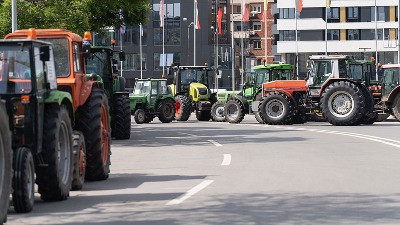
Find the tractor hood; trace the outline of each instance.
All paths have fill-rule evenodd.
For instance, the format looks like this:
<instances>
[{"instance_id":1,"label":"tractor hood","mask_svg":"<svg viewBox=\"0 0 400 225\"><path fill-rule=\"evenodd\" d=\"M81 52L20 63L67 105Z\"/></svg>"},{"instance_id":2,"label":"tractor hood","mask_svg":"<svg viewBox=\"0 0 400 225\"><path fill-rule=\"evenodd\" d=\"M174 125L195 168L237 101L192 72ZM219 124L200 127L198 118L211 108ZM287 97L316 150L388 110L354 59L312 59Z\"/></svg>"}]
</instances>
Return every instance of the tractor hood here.
<instances>
[{"instance_id":1,"label":"tractor hood","mask_svg":"<svg viewBox=\"0 0 400 225\"><path fill-rule=\"evenodd\" d=\"M203 84L195 82L194 82L190 84L190 94L195 102L203 100L208 100L210 96L210 92L208 88Z\"/></svg>"},{"instance_id":2,"label":"tractor hood","mask_svg":"<svg viewBox=\"0 0 400 225\"><path fill-rule=\"evenodd\" d=\"M263 88L266 89L291 89L302 90L307 91L308 89L307 85L305 80L278 80L269 82L263 84Z\"/></svg>"}]
</instances>

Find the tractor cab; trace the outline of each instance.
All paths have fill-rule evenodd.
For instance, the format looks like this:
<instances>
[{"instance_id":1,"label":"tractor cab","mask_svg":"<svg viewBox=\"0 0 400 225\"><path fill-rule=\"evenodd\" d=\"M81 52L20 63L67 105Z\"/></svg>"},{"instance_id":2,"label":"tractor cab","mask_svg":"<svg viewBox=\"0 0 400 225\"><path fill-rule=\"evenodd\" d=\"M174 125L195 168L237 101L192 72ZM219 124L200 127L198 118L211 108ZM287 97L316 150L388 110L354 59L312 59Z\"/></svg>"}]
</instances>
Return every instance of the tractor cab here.
<instances>
[{"instance_id":1,"label":"tractor cab","mask_svg":"<svg viewBox=\"0 0 400 225\"><path fill-rule=\"evenodd\" d=\"M382 101L385 102L392 102L397 94L398 93L400 93L400 65L398 64L387 64L389 65L384 65L382 66L383 72L383 79L381 85Z\"/></svg>"}]
</instances>

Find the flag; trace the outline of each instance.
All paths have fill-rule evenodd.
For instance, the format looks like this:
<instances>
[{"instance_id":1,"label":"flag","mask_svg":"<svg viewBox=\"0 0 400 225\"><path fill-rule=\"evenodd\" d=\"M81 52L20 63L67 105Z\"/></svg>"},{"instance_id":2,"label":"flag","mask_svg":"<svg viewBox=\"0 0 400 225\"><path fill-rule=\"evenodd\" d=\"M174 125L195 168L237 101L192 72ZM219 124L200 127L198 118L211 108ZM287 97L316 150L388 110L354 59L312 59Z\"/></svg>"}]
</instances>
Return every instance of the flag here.
<instances>
[{"instance_id":1,"label":"flag","mask_svg":"<svg viewBox=\"0 0 400 225\"><path fill-rule=\"evenodd\" d=\"M297 5L298 3L297 8L298 12L301 12L303 7L303 0L297 0Z\"/></svg>"},{"instance_id":2,"label":"flag","mask_svg":"<svg viewBox=\"0 0 400 225\"><path fill-rule=\"evenodd\" d=\"M331 0L326 0L326 8L330 8L331 2Z\"/></svg>"},{"instance_id":3,"label":"flag","mask_svg":"<svg viewBox=\"0 0 400 225\"><path fill-rule=\"evenodd\" d=\"M261 22L266 22L267 18L268 3L268 0L264 0L264 9L262 17Z\"/></svg>"},{"instance_id":4,"label":"flag","mask_svg":"<svg viewBox=\"0 0 400 225\"><path fill-rule=\"evenodd\" d=\"M159 13L160 19L160 27L164 27L164 13L165 15L164 10L164 0L160 0L160 9Z\"/></svg>"},{"instance_id":5,"label":"flag","mask_svg":"<svg viewBox=\"0 0 400 225\"><path fill-rule=\"evenodd\" d=\"M249 11L247 7L246 8L245 0L242 0L241 9L242 7L242 21L244 22L248 22L249 20Z\"/></svg>"},{"instance_id":6,"label":"flag","mask_svg":"<svg viewBox=\"0 0 400 225\"><path fill-rule=\"evenodd\" d=\"M217 19L218 23L218 35L222 35L222 13L223 15L222 10L220 7L218 10L217 18L218 17Z\"/></svg>"},{"instance_id":7,"label":"flag","mask_svg":"<svg viewBox=\"0 0 400 225\"><path fill-rule=\"evenodd\" d=\"M200 29L200 25L198 13L198 4L197 0L195 0L196 9L195 7L196 16L195 21L196 21L195 25L195 29Z\"/></svg>"}]
</instances>

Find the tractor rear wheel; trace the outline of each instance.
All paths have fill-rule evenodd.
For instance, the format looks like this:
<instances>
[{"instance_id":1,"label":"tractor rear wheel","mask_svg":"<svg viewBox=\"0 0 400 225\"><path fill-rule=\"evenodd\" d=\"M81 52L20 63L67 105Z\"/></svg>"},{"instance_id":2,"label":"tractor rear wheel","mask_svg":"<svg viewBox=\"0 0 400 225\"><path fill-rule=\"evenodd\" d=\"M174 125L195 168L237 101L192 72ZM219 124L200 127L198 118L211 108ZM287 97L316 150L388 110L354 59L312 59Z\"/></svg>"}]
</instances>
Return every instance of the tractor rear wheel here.
<instances>
[{"instance_id":1,"label":"tractor rear wheel","mask_svg":"<svg viewBox=\"0 0 400 225\"><path fill-rule=\"evenodd\" d=\"M136 123L139 124L143 124L145 121L146 116L145 116L146 114L144 110L140 108L136 110L134 114L134 118Z\"/></svg>"},{"instance_id":2,"label":"tractor rear wheel","mask_svg":"<svg viewBox=\"0 0 400 225\"><path fill-rule=\"evenodd\" d=\"M9 209L9 198L11 191L12 169L12 153L11 140L11 136L9 128L9 122L4 103L0 101L0 224L6 221L8 209Z\"/></svg>"},{"instance_id":3,"label":"tractor rear wheel","mask_svg":"<svg viewBox=\"0 0 400 225\"><path fill-rule=\"evenodd\" d=\"M396 121L400 121L400 93L398 93L392 104L392 106L393 116L398 120Z\"/></svg>"},{"instance_id":4,"label":"tractor rear wheel","mask_svg":"<svg viewBox=\"0 0 400 225\"><path fill-rule=\"evenodd\" d=\"M332 124L337 126L341 126L358 125L361 119L365 112L365 105L364 96L362 90L354 84L350 82L346 81L341 81L332 83L323 91L322 96L320 100L320 106L323 114L326 118L328 122Z\"/></svg>"},{"instance_id":5,"label":"tractor rear wheel","mask_svg":"<svg viewBox=\"0 0 400 225\"><path fill-rule=\"evenodd\" d=\"M34 203L34 185L35 181L34 174L34 164L33 157L30 150L25 147L21 147L14 150L13 167L13 171L14 173L12 181L13 192L12 193L12 198L15 212L20 213L30 212L32 210Z\"/></svg>"},{"instance_id":6,"label":"tractor rear wheel","mask_svg":"<svg viewBox=\"0 0 400 225\"><path fill-rule=\"evenodd\" d=\"M128 96L126 95L113 95L115 96L114 103L114 111L112 117L112 131L111 135L117 139L121 140L128 139L130 138L131 130L131 122L130 105L130 101Z\"/></svg>"},{"instance_id":7,"label":"tractor rear wheel","mask_svg":"<svg viewBox=\"0 0 400 225\"><path fill-rule=\"evenodd\" d=\"M364 96L365 104L365 113L362 117L360 121L361 124L368 124L368 125L372 124L378 120L378 113L375 111L374 106L374 100L371 91L366 86L362 85L361 84L360 88L362 91Z\"/></svg>"},{"instance_id":8,"label":"tractor rear wheel","mask_svg":"<svg viewBox=\"0 0 400 225\"><path fill-rule=\"evenodd\" d=\"M220 122L225 122L224 109L225 102L216 102L212 105L211 110L211 115L213 119L213 121Z\"/></svg>"},{"instance_id":9,"label":"tractor rear wheel","mask_svg":"<svg viewBox=\"0 0 400 225\"><path fill-rule=\"evenodd\" d=\"M209 121L211 118L211 111L207 110L197 110L196 113L196 117L198 121Z\"/></svg>"},{"instance_id":10,"label":"tractor rear wheel","mask_svg":"<svg viewBox=\"0 0 400 225\"><path fill-rule=\"evenodd\" d=\"M258 110L260 114L261 119L267 124L271 125L286 124L291 124L291 118L293 114L293 104L290 100L288 96L282 93L278 92L271 92L266 94L266 95L263 99L259 104Z\"/></svg>"},{"instance_id":11,"label":"tractor rear wheel","mask_svg":"<svg viewBox=\"0 0 400 225\"><path fill-rule=\"evenodd\" d=\"M74 131L73 134L73 143L74 159L74 163L73 178L71 190L81 190L83 186L85 180L86 164L86 149L84 137L82 133L78 131Z\"/></svg>"},{"instance_id":12,"label":"tractor rear wheel","mask_svg":"<svg viewBox=\"0 0 400 225\"><path fill-rule=\"evenodd\" d=\"M108 178L110 171L110 165L111 163L110 158L111 154L110 145L111 143L110 118L108 100L103 89L94 87L89 97L83 106L78 109L78 130L84 134L86 149L86 168L85 179L90 181L105 180Z\"/></svg>"},{"instance_id":13,"label":"tractor rear wheel","mask_svg":"<svg viewBox=\"0 0 400 225\"><path fill-rule=\"evenodd\" d=\"M265 124L265 123L262 118L261 119L260 113L259 111L255 111L254 113L253 111L256 120L261 124ZM256 97L256 101L262 101L262 95L260 92Z\"/></svg>"},{"instance_id":14,"label":"tractor rear wheel","mask_svg":"<svg viewBox=\"0 0 400 225\"><path fill-rule=\"evenodd\" d=\"M55 201L66 200L69 194L71 187L73 168L73 161L72 127L68 111L65 106L53 105L46 105L45 110L43 130L43 144L41 156L46 166L36 165L36 182L38 185L38 190L41 195L41 198L45 201Z\"/></svg>"},{"instance_id":15,"label":"tractor rear wheel","mask_svg":"<svg viewBox=\"0 0 400 225\"><path fill-rule=\"evenodd\" d=\"M186 121L189 119L191 112L191 102L190 98L187 97L182 95L178 95L175 99L175 119L178 121Z\"/></svg>"},{"instance_id":16,"label":"tractor rear wheel","mask_svg":"<svg viewBox=\"0 0 400 225\"><path fill-rule=\"evenodd\" d=\"M243 104L243 102L238 99L231 99L225 104L224 109L225 120L230 123L239 123L244 119L245 113L245 108Z\"/></svg>"},{"instance_id":17,"label":"tractor rear wheel","mask_svg":"<svg viewBox=\"0 0 400 225\"><path fill-rule=\"evenodd\" d=\"M158 103L158 107L157 112L158 110L158 116L159 120L163 123L169 123L173 121L175 114L175 103L172 99L168 98L163 100Z\"/></svg>"}]
</instances>

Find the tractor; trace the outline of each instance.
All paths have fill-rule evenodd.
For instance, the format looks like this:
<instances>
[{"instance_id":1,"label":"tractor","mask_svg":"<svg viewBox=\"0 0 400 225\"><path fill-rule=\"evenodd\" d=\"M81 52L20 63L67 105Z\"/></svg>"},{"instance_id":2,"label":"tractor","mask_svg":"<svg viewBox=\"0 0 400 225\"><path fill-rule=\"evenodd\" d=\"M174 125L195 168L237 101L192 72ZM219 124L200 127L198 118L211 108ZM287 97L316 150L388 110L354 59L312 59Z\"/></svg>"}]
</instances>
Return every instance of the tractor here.
<instances>
[{"instance_id":1,"label":"tractor","mask_svg":"<svg viewBox=\"0 0 400 225\"><path fill-rule=\"evenodd\" d=\"M260 117L258 111L253 111L251 107L251 102L258 100L261 100L262 96L261 89L262 91L262 84L266 82L270 82L276 80L291 80L293 75L293 66L289 64L278 63L278 64L261 65L254 67L255 74L251 74L246 77L246 82L243 86L240 93L235 95L230 96L224 107L224 116L226 121L230 123L240 123L244 118L245 114L254 114L257 121L263 124L263 121Z\"/></svg>"},{"instance_id":2,"label":"tractor","mask_svg":"<svg viewBox=\"0 0 400 225\"><path fill-rule=\"evenodd\" d=\"M263 99L260 101L255 101L252 106L253 110L258 110L263 121L268 124L281 124L302 123L308 120L306 115L311 113L316 110L320 110L327 121L334 125L340 126L364 124L371 124L376 121L378 116L374 108L373 97L369 89L372 64L364 61L355 60L349 56L343 55L316 55L309 58L308 65L309 73L306 81L276 81L263 85Z\"/></svg>"},{"instance_id":3,"label":"tractor","mask_svg":"<svg viewBox=\"0 0 400 225\"><path fill-rule=\"evenodd\" d=\"M85 59L87 79L90 80L92 76L98 75L97 81L102 83L104 89L109 100L111 119L111 137L118 139L129 139L131 132L131 120L129 96L129 92L125 92L125 78L121 76L118 76L118 71L117 69L118 61L112 58L116 52L111 47L103 46L90 46L90 56ZM125 53L121 51L122 52L118 52L118 57L121 61L125 61ZM89 44L87 41L85 44Z\"/></svg>"},{"instance_id":4,"label":"tractor","mask_svg":"<svg viewBox=\"0 0 400 225\"><path fill-rule=\"evenodd\" d=\"M215 94L211 94L209 84L210 84L209 77L209 73L211 70L207 65L203 66L178 66L170 65L167 79L173 95L175 96L175 119L178 121L187 121L189 118L192 112L196 111L196 117L198 121L209 121L211 118L211 106L216 100Z\"/></svg>"},{"instance_id":5,"label":"tractor","mask_svg":"<svg viewBox=\"0 0 400 225\"><path fill-rule=\"evenodd\" d=\"M175 113L175 100L167 84L167 79L136 79L135 86L133 92L129 95L131 113L134 117L136 123L138 124L149 123L157 116L162 123L169 123L173 121Z\"/></svg>"},{"instance_id":6,"label":"tractor","mask_svg":"<svg viewBox=\"0 0 400 225\"><path fill-rule=\"evenodd\" d=\"M88 77L85 72L85 58L89 57L91 48L87 45L83 45L83 41L90 41L91 37L90 33L86 32L83 39L79 35L64 29L37 29L36 32L37 39L49 42L53 44L53 48L55 65L55 73L57 77L58 90L67 92L71 94L73 103L73 111L75 115L73 122L73 128L77 131L75 136L77 141L84 140L86 153L82 151L84 145L80 145L81 152L74 152L76 157L74 168L74 184L72 189L76 190L82 187L81 181L88 180L94 181L108 179L110 171L111 139L110 110L107 92L99 75L93 74ZM6 35L5 39L19 39L28 37L28 30L18 30L13 33ZM83 138L78 137L83 135Z\"/></svg>"},{"instance_id":7,"label":"tractor","mask_svg":"<svg viewBox=\"0 0 400 225\"><path fill-rule=\"evenodd\" d=\"M392 114L400 122L400 64L388 64L382 66L383 72L383 79L381 85L381 100L378 104L378 110L385 113Z\"/></svg>"},{"instance_id":8,"label":"tractor","mask_svg":"<svg viewBox=\"0 0 400 225\"><path fill-rule=\"evenodd\" d=\"M30 29L25 39L6 40L0 41L0 97L4 100L8 117L0 117L2 131L11 130L11 144L13 152L12 197L14 210L19 213L32 211L34 203L34 185L36 180L41 198L45 201L60 201L68 198L73 179L74 162L72 122L74 118L73 103L70 93L57 90L57 86L52 43L35 40L35 29ZM1 195L9 196L5 189L1 191ZM2 166L0 173L6 173ZM9 125L3 125L6 119ZM7 209L2 206L1 211ZM2 134L2 138L4 138L6 134Z\"/></svg>"},{"instance_id":9,"label":"tractor","mask_svg":"<svg viewBox=\"0 0 400 225\"><path fill-rule=\"evenodd\" d=\"M12 155L13 153L11 143L11 135L9 127L9 118L6 110L5 101L0 100L0 191L0 224L4 224L2 223L7 221L7 214L9 206L9 197L11 192L12 176ZM0 74L2 74L2 64L1 62L0 69Z\"/></svg>"}]
</instances>

